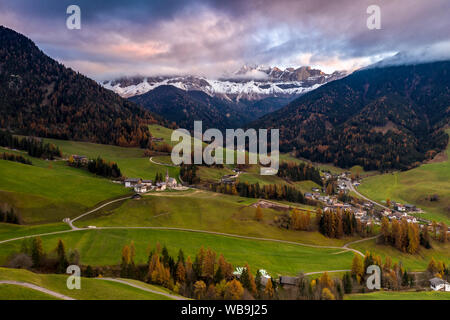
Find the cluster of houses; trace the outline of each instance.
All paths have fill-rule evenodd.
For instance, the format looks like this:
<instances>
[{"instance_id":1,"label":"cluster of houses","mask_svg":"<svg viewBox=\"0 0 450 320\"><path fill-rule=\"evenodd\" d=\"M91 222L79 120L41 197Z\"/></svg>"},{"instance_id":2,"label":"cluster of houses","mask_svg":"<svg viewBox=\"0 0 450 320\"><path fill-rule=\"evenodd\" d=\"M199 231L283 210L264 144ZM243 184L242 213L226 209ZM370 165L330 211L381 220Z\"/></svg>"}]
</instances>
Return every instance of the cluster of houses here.
<instances>
[{"instance_id":1,"label":"cluster of houses","mask_svg":"<svg viewBox=\"0 0 450 320\"><path fill-rule=\"evenodd\" d=\"M321 195L318 191L314 189L312 193L305 193L305 197L311 199L320 201L325 205L324 210L335 210L339 207L343 209L349 209L354 213L356 218L369 223L374 219L369 219L368 212L372 210L374 206L373 203L366 202L361 206L356 207L350 204L344 203L340 203L335 196L327 196ZM389 218L390 220L395 219L400 220L405 219L409 222L414 223L418 223L418 219L408 213L416 212L421 212L421 210L412 204L403 204L393 201L391 203L393 210L386 209L381 212L381 215ZM339 175L333 175L329 173L324 173L323 180L333 178L337 179L337 187L339 192L347 193L349 191L347 182L350 181L349 174L351 174L347 172ZM352 184L356 187L360 185L360 180L352 180ZM378 224L380 219L374 218L376 224Z\"/></svg>"},{"instance_id":2,"label":"cluster of houses","mask_svg":"<svg viewBox=\"0 0 450 320\"><path fill-rule=\"evenodd\" d=\"M420 212L422 211L415 206L411 204L403 204L393 201L390 203L394 210L386 209L382 211L382 215L389 218L389 220L397 219L398 220L406 219L408 221L406 222L414 223L418 223L418 219L414 216L408 215L408 213L415 212Z\"/></svg>"},{"instance_id":3,"label":"cluster of houses","mask_svg":"<svg viewBox=\"0 0 450 320\"><path fill-rule=\"evenodd\" d=\"M420 210L415 206L411 204L403 204L392 201L391 204L395 210L402 212L419 212Z\"/></svg>"},{"instance_id":4,"label":"cluster of houses","mask_svg":"<svg viewBox=\"0 0 450 320\"><path fill-rule=\"evenodd\" d=\"M364 222L368 224L374 223L375 224L379 224L379 219L375 217L369 217L368 212L372 210L374 206L373 203L367 201L361 205L355 205L348 203L343 203L339 201L337 196L323 195L324 190L320 190L320 189L316 187L311 189L312 192L308 192L304 194L305 198L318 201L322 203L324 212L331 211L335 211L338 209L351 211L355 216L355 218ZM340 186L343 191L348 192L347 185L341 180L339 180L338 186ZM331 176L330 174L327 175Z\"/></svg>"},{"instance_id":5,"label":"cluster of houses","mask_svg":"<svg viewBox=\"0 0 450 320\"><path fill-rule=\"evenodd\" d=\"M179 189L183 187L176 181L176 179L169 176L168 171L166 172L165 180L160 182L153 183L153 180L146 180L139 178L129 178L124 180L125 188L133 188L136 193L145 193L149 191L163 191L167 189Z\"/></svg>"},{"instance_id":6,"label":"cluster of houses","mask_svg":"<svg viewBox=\"0 0 450 320\"><path fill-rule=\"evenodd\" d=\"M405 212L398 212L387 209L386 209L382 211L382 215L386 217L391 221L395 219L398 220L406 219L408 223L418 223L418 221L416 217L409 215Z\"/></svg>"}]
</instances>

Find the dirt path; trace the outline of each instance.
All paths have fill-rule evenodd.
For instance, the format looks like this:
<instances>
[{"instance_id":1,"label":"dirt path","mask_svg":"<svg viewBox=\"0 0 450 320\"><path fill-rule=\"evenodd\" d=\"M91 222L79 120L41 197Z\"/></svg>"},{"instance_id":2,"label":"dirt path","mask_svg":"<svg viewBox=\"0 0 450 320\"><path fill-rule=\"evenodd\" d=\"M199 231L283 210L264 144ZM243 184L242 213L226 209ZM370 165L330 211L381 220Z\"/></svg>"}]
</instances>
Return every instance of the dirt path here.
<instances>
[{"instance_id":1,"label":"dirt path","mask_svg":"<svg viewBox=\"0 0 450 320\"><path fill-rule=\"evenodd\" d=\"M115 282L130 286L138 289L141 290L155 294L160 295L176 300L187 300L187 298L170 294L168 293L155 290L134 284L124 280L112 278L97 278L98 280L102 280Z\"/></svg>"},{"instance_id":2,"label":"dirt path","mask_svg":"<svg viewBox=\"0 0 450 320\"><path fill-rule=\"evenodd\" d=\"M248 236L233 234L212 231L192 229L185 228L167 227L122 227L118 226L116 227L98 227L94 229L88 228L78 228L69 230L59 231L41 234L31 235L10 239L0 241L0 244L26 239L27 238L40 237L52 235L79 231L94 230L115 230L113 229L131 230L135 229L140 230L167 230L188 232L209 234L250 240L272 242L301 246L314 248L333 249L339 249L344 250L351 251L364 257L363 253L355 249L347 247L349 245L355 243L369 240L375 237L360 240L348 243L343 246L326 246L302 243L298 242L277 239L257 237Z\"/></svg>"},{"instance_id":3,"label":"dirt path","mask_svg":"<svg viewBox=\"0 0 450 320\"><path fill-rule=\"evenodd\" d=\"M172 167L180 167L177 165L169 164L165 163L161 163L153 160L153 157L150 157L149 160L150 162L155 164L158 165Z\"/></svg>"},{"instance_id":4,"label":"dirt path","mask_svg":"<svg viewBox=\"0 0 450 320\"><path fill-rule=\"evenodd\" d=\"M375 239L381 236L381 234L378 234L378 235L368 238L366 238L354 241L347 243L342 247L344 248L348 248L348 246L354 244Z\"/></svg>"},{"instance_id":5,"label":"dirt path","mask_svg":"<svg viewBox=\"0 0 450 320\"><path fill-rule=\"evenodd\" d=\"M343 246L327 246L308 244L297 242L277 239L267 238L248 236L233 234L211 231L192 229L185 228L167 227L98 227L97 230L106 230L123 229L127 229L134 230L132 229L143 230L167 230L188 232L210 234L214 235L230 237L250 240L272 242L301 246L321 249L340 249L344 250L351 251L364 257L363 253L355 249L347 247L347 245L357 242L352 242L347 244ZM358 240L358 242L365 241L373 238L364 239Z\"/></svg>"},{"instance_id":6,"label":"dirt path","mask_svg":"<svg viewBox=\"0 0 450 320\"><path fill-rule=\"evenodd\" d=\"M75 218L70 220L69 218L64 219L66 223L68 223L71 227L73 229L79 229L73 225L73 222L83 217L99 210L104 207L116 202L127 200L132 198L132 196L127 196L129 197L126 197L110 201L100 206L81 215Z\"/></svg>"},{"instance_id":7,"label":"dirt path","mask_svg":"<svg viewBox=\"0 0 450 320\"><path fill-rule=\"evenodd\" d=\"M24 282L5 280L0 280L0 284L3 284L20 286L38 291L63 300L77 300L72 298L56 292L50 290L30 283Z\"/></svg>"},{"instance_id":8,"label":"dirt path","mask_svg":"<svg viewBox=\"0 0 450 320\"><path fill-rule=\"evenodd\" d=\"M349 272L352 270L348 269L344 269L346 270L329 270L313 272L306 273L303 275L309 275L320 274L325 272L330 273L345 272Z\"/></svg>"}]
</instances>

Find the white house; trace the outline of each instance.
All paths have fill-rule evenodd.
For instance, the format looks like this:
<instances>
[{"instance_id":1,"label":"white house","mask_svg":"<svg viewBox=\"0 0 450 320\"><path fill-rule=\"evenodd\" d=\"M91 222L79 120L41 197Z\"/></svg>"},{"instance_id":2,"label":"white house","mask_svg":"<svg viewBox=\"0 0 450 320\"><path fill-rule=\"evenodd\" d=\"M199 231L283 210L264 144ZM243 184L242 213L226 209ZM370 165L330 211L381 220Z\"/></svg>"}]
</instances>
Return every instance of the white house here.
<instances>
[{"instance_id":1,"label":"white house","mask_svg":"<svg viewBox=\"0 0 450 320\"><path fill-rule=\"evenodd\" d=\"M137 193L144 193L148 191L148 189L147 185L142 184L138 184L134 186L134 191Z\"/></svg>"},{"instance_id":2,"label":"white house","mask_svg":"<svg viewBox=\"0 0 450 320\"><path fill-rule=\"evenodd\" d=\"M450 283L449 283L446 281L437 277L436 277L429 280L431 289L435 291L441 291L450 292Z\"/></svg>"},{"instance_id":3,"label":"white house","mask_svg":"<svg viewBox=\"0 0 450 320\"><path fill-rule=\"evenodd\" d=\"M142 179L141 184L148 186L146 187L151 187L153 182L151 181L153 180L143 180Z\"/></svg>"},{"instance_id":4,"label":"white house","mask_svg":"<svg viewBox=\"0 0 450 320\"><path fill-rule=\"evenodd\" d=\"M166 190L166 189L167 186L165 182L158 182L156 185L156 190L158 191L162 191Z\"/></svg>"},{"instance_id":5,"label":"white house","mask_svg":"<svg viewBox=\"0 0 450 320\"><path fill-rule=\"evenodd\" d=\"M135 186L136 185L141 183L141 179L137 178L129 178L124 181L125 183L125 187L130 188Z\"/></svg>"},{"instance_id":6,"label":"white house","mask_svg":"<svg viewBox=\"0 0 450 320\"><path fill-rule=\"evenodd\" d=\"M269 279L271 279L271 277L267 272L267 271L263 269L258 270L260 271L261 279L261 283L263 286L267 286L266 285Z\"/></svg>"}]
</instances>

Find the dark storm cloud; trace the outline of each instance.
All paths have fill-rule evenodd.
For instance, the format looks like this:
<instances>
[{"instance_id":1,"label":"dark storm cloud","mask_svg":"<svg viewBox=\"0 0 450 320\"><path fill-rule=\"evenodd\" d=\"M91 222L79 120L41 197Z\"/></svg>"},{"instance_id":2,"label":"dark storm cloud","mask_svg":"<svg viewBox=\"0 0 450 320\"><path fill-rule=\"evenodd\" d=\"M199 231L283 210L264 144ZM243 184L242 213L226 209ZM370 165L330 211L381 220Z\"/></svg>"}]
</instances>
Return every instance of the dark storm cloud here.
<instances>
[{"instance_id":1,"label":"dark storm cloud","mask_svg":"<svg viewBox=\"0 0 450 320\"><path fill-rule=\"evenodd\" d=\"M311 64L328 69L350 69L368 64L381 57L401 51L412 51L430 46L434 48L449 48L435 45L450 42L450 23L448 17L450 10L450 0L415 1L407 0L342 0L338 1L320 0L277 1L261 0L227 0L143 1L43 0L39 1L25 0L0 0L0 23L27 35L52 56L89 75L100 78L113 74L154 73L184 73L191 72L209 75L219 75L225 71L235 69L244 63L275 65L281 66ZM82 31L70 31L65 28L66 8L72 4L80 5L82 12ZM381 7L381 30L370 30L366 27L367 7L375 3Z\"/></svg>"}]
</instances>

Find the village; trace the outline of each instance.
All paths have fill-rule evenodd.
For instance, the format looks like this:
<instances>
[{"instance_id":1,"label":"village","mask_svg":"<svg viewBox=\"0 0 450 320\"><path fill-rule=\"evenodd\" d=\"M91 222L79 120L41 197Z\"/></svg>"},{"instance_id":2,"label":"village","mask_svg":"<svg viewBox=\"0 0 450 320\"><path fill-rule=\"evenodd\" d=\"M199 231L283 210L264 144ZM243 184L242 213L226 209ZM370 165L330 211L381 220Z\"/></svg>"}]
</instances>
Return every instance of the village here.
<instances>
[{"instance_id":1,"label":"village","mask_svg":"<svg viewBox=\"0 0 450 320\"><path fill-rule=\"evenodd\" d=\"M169 176L168 170L166 168L166 174L164 180L162 174L158 174L154 181L146 179L140 178L129 178L113 180L114 183L124 184L125 188L132 188L137 194L141 194L153 191L178 190L186 190L187 188L183 186L174 178ZM76 154L70 156L68 160L69 165L73 165L77 167L85 167L89 164L90 160L86 156L82 155L74 155Z\"/></svg>"},{"instance_id":2,"label":"village","mask_svg":"<svg viewBox=\"0 0 450 320\"><path fill-rule=\"evenodd\" d=\"M350 191L360 195L355 188L359 186L361 182L360 178L356 178L349 172L338 174L332 174L328 172L322 172L322 178L323 184L329 179L335 181L336 192L333 194L328 194L326 189L318 186L311 188L311 192L304 192L305 199L317 202L322 208L324 212L331 211L349 211L353 213L356 219L368 226L373 225L380 225L382 217L387 217L390 221L404 219L408 222L418 224L420 228L426 227L431 227L431 223L424 219L420 219L413 216L411 214L423 212L422 210L411 204L404 204L394 201L390 201L384 205L375 202L362 196L360 198L350 197L342 197L342 195L349 195ZM121 183L127 188L131 188L135 192L137 197L142 194L153 191L159 192L169 190L185 190L189 188L182 185L174 178L169 175L167 168L164 179L162 174L157 174L155 180L149 180L141 178L126 178L115 183ZM287 289L297 287L300 280L300 276L292 276L278 275L275 277L270 276L266 270L260 269L261 284L265 286L269 280ZM434 277L419 285L422 290L444 291L446 292L450 291L450 283L440 278ZM263 199L259 199L251 207L271 208L278 210L288 211L292 209L291 206ZM233 173L221 177L220 182L226 184L234 184L242 173L238 168L233 168ZM232 275L239 280L245 268L245 267L236 267ZM85 164L89 161L86 157L74 155L72 157L75 162Z\"/></svg>"},{"instance_id":3,"label":"village","mask_svg":"<svg viewBox=\"0 0 450 320\"><path fill-rule=\"evenodd\" d=\"M369 225L373 223L379 225L382 217L385 216L390 220L400 220L405 219L409 222L414 223L418 223L420 220L410 214L412 213L421 213L422 211L414 205L408 204L403 204L393 201L390 202L391 209L386 206L378 204L368 199L359 201L358 202L352 201L344 202L339 200L337 195L324 195L325 190L322 190L318 188L312 188L312 192L304 193L305 198L318 201L324 206L324 211L332 210L333 211L339 208L343 210L349 210L354 214L356 218ZM360 195L355 188L360 185L361 181L360 179L352 177L350 172L346 172L339 175L325 172L322 178L323 182L329 179L335 179L337 183L337 193L346 195L353 191L358 195ZM425 220L422 219L422 222L430 222ZM378 207L383 209L375 209Z\"/></svg>"},{"instance_id":4,"label":"village","mask_svg":"<svg viewBox=\"0 0 450 320\"><path fill-rule=\"evenodd\" d=\"M154 191L177 190L186 190L187 188L178 183L176 179L169 176L168 169L166 172L165 179L161 181L157 181L147 180L139 178L128 178L123 181L125 188L132 188L138 194L146 193L150 191Z\"/></svg>"}]
</instances>

